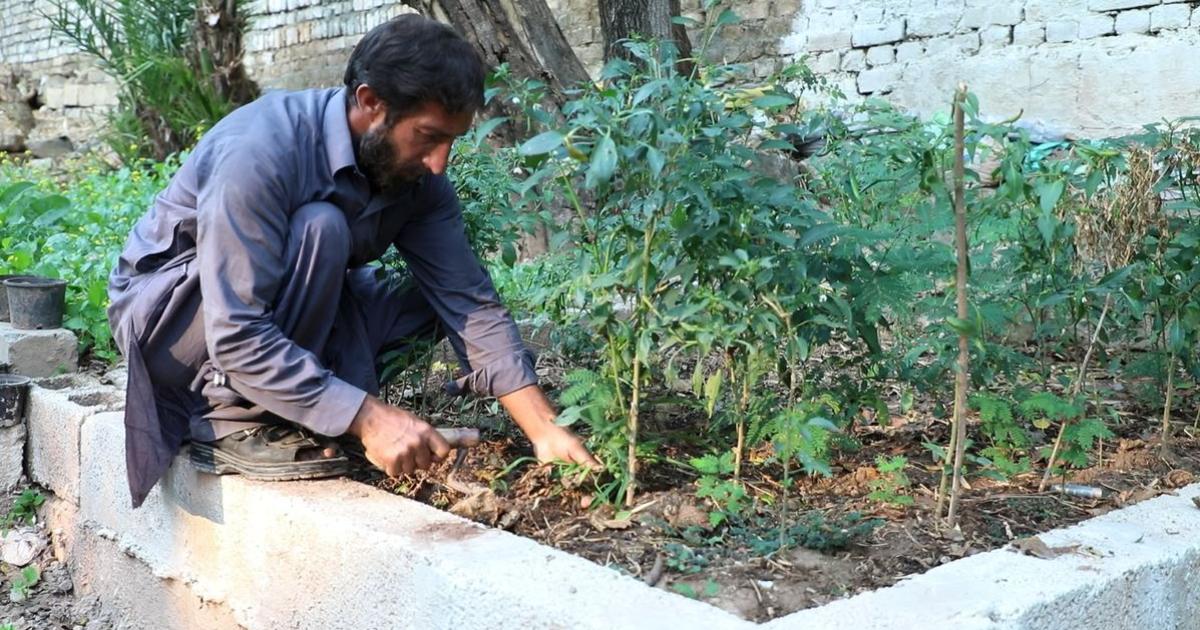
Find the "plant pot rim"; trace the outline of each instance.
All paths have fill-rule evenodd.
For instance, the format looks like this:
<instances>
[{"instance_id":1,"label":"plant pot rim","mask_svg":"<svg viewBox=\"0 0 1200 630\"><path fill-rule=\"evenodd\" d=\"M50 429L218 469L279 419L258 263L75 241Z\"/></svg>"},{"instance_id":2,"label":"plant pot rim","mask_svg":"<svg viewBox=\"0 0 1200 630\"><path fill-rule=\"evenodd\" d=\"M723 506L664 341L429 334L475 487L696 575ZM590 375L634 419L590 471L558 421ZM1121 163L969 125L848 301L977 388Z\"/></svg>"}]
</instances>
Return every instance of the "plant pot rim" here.
<instances>
[{"instance_id":1,"label":"plant pot rim","mask_svg":"<svg viewBox=\"0 0 1200 630\"><path fill-rule=\"evenodd\" d=\"M65 280L37 276L18 276L18 277L3 278L2 283L5 287L28 288L50 288L67 285Z\"/></svg>"},{"instance_id":2,"label":"plant pot rim","mask_svg":"<svg viewBox=\"0 0 1200 630\"><path fill-rule=\"evenodd\" d=\"M18 374L0 374L0 387L28 385L32 383L32 378Z\"/></svg>"}]
</instances>

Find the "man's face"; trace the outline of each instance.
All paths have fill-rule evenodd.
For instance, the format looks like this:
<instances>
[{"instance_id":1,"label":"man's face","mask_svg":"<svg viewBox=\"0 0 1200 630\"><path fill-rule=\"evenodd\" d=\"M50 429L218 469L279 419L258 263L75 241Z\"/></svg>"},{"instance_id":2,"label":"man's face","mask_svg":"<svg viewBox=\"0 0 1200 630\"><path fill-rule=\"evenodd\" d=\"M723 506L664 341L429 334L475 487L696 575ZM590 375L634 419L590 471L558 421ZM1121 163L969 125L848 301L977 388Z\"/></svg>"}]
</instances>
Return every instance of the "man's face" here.
<instances>
[{"instance_id":1,"label":"man's face","mask_svg":"<svg viewBox=\"0 0 1200 630\"><path fill-rule=\"evenodd\" d=\"M357 149L359 166L364 171L374 188L384 190L402 183L412 183L425 174L439 175L445 172L453 142L470 128L474 115L471 111L454 114L447 113L438 102L426 102L415 110L397 120L388 128L385 114L378 115L366 132L359 139Z\"/></svg>"}]
</instances>

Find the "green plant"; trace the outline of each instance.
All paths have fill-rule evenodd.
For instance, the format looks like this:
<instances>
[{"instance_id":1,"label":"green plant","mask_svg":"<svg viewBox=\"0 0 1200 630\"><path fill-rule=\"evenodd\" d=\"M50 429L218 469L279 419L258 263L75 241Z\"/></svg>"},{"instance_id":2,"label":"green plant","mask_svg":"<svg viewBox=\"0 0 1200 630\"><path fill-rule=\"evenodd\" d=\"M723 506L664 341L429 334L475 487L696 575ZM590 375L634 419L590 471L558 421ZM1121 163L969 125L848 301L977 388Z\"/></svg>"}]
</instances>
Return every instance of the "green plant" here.
<instances>
[{"instance_id":1,"label":"green plant","mask_svg":"<svg viewBox=\"0 0 1200 630\"><path fill-rule=\"evenodd\" d=\"M740 515L745 507L744 503L747 498L745 489L739 481L723 478L734 473L734 452L726 452L719 455L708 455L690 460L691 465L701 476L697 482L696 497L708 500L716 509L708 513L710 525L715 526Z\"/></svg>"},{"instance_id":2,"label":"green plant","mask_svg":"<svg viewBox=\"0 0 1200 630\"><path fill-rule=\"evenodd\" d=\"M710 598L715 596L720 592L719 584L711 579L707 579L704 584L703 590L699 592L690 584L682 583L673 584L672 587L676 592L692 599Z\"/></svg>"},{"instance_id":3,"label":"green plant","mask_svg":"<svg viewBox=\"0 0 1200 630\"><path fill-rule=\"evenodd\" d=\"M878 478L870 482L871 491L868 495L869 499L883 503L902 506L909 506L913 504L913 497L904 492L910 487L910 481L904 471L908 463L907 457L901 456L886 457L881 455L876 458L876 468L879 474Z\"/></svg>"},{"instance_id":4,"label":"green plant","mask_svg":"<svg viewBox=\"0 0 1200 630\"><path fill-rule=\"evenodd\" d=\"M867 537L885 521L881 519L866 519L856 512L831 517L818 510L812 510L799 515L795 521L781 526L768 517L753 517L730 527L730 536L757 556L767 556L788 548L801 547L824 552L841 550Z\"/></svg>"},{"instance_id":5,"label":"green plant","mask_svg":"<svg viewBox=\"0 0 1200 630\"><path fill-rule=\"evenodd\" d=\"M978 410L980 419L980 431L989 444L978 453L987 461L991 468L990 473L1000 479L1006 479L1014 475L1028 472L1031 468L1031 460L1026 453L1031 441L1027 432L1014 416L1011 402L1004 398L986 393L980 393L971 397L972 406Z\"/></svg>"},{"instance_id":6,"label":"green plant","mask_svg":"<svg viewBox=\"0 0 1200 630\"><path fill-rule=\"evenodd\" d=\"M45 14L55 32L69 40L81 51L95 58L103 70L120 83L119 107L112 113L108 144L129 165L141 158L161 159L192 146L202 133L244 101L236 102L211 79L215 72L225 73L228 69L215 67L211 48L196 42L196 26L201 17L195 0L167 0L152 2L138 2L131 0L53 0L53 12ZM238 14L235 10L220 17L230 19ZM231 31L239 37L243 24ZM241 96L251 98L252 92Z\"/></svg>"},{"instance_id":7,"label":"green plant","mask_svg":"<svg viewBox=\"0 0 1200 630\"><path fill-rule=\"evenodd\" d=\"M1052 451L1052 447L1044 447L1039 451L1047 460L1047 467L1053 469L1056 462L1061 462L1077 468L1087 467L1089 454L1096 439L1112 438L1113 434L1100 418L1086 418L1086 401L1080 399L1070 401L1050 392L1038 392L1021 401L1019 409L1022 416L1038 429L1048 429L1056 423L1065 427L1062 433L1062 447L1054 461L1050 461Z\"/></svg>"},{"instance_id":8,"label":"green plant","mask_svg":"<svg viewBox=\"0 0 1200 630\"><path fill-rule=\"evenodd\" d=\"M839 335L878 347L873 303L855 298L876 275L861 249L867 235L834 225L803 190L756 169L764 154L788 146L781 137L796 130L797 100L785 86L809 77L799 65L788 69L748 100L737 82L739 67L701 65L696 73L681 76L670 52L636 41L628 45L638 64L616 59L604 68L602 85L585 87L563 109L563 122L528 117L551 127L522 144L519 151L530 160L537 191L559 193L574 213L566 229L576 247L570 280L549 303L558 310L555 319L570 327L581 324L596 342L595 373L607 381L604 413L593 414L594 421L610 423L591 444L605 462L623 462L618 474L628 504L634 500L638 461L646 452L642 421L663 383L681 382L680 371L691 369L691 396L717 442L730 442L734 478L740 474L743 454L784 403L758 385L774 371L785 373L792 389L801 390L811 349ZM713 493L729 489L714 484Z\"/></svg>"},{"instance_id":9,"label":"green plant","mask_svg":"<svg viewBox=\"0 0 1200 630\"><path fill-rule=\"evenodd\" d=\"M668 568L683 574L696 574L708 566L709 560L701 553L686 545L678 543L668 543L662 548L665 555L665 563Z\"/></svg>"},{"instance_id":10,"label":"green plant","mask_svg":"<svg viewBox=\"0 0 1200 630\"><path fill-rule=\"evenodd\" d=\"M27 599L34 586L36 586L40 579L40 569L35 565L31 565L24 568L10 579L10 584L9 599L13 602L21 602Z\"/></svg>"},{"instance_id":11,"label":"green plant","mask_svg":"<svg viewBox=\"0 0 1200 630\"><path fill-rule=\"evenodd\" d=\"M26 488L17 498L7 513L0 522L0 532L6 531L14 525L31 524L35 522L37 517L36 510L45 502L45 497L36 490Z\"/></svg>"},{"instance_id":12,"label":"green plant","mask_svg":"<svg viewBox=\"0 0 1200 630\"><path fill-rule=\"evenodd\" d=\"M111 170L85 161L73 165L72 172L59 181L43 171L0 161L0 222L5 226L0 235L0 273L28 273L64 279L68 284L64 325L79 336L82 351L92 350L100 358L114 362L118 355L113 345L106 314L108 277L133 225L145 211L179 165L179 159L173 158L163 162Z\"/></svg>"}]
</instances>

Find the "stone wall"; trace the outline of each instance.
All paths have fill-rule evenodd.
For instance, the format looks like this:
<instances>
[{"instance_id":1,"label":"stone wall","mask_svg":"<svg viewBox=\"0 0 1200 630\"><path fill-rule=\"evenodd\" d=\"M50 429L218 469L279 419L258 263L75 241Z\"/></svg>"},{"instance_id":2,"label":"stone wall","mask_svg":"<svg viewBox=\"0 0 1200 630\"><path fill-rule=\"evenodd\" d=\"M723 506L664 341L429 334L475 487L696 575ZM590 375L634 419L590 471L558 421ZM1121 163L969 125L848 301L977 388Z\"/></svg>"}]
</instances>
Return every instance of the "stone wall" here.
<instances>
[{"instance_id":1,"label":"stone wall","mask_svg":"<svg viewBox=\"0 0 1200 630\"><path fill-rule=\"evenodd\" d=\"M764 77L777 69L785 60L780 51L780 39L791 33L796 15L801 8L802 0L741 0L732 4L741 19L739 23L723 29L708 50L709 57L719 61L734 61L750 65L755 76ZM597 75L603 63L603 44L597 0L546 0L565 35L586 67L593 76ZM707 16L702 8L703 0L681 0L681 7L683 14L703 24ZM699 45L700 32L693 31L691 35L692 44Z\"/></svg>"},{"instance_id":2,"label":"stone wall","mask_svg":"<svg viewBox=\"0 0 1200 630\"><path fill-rule=\"evenodd\" d=\"M957 82L964 81L979 95L985 115L1003 119L1023 111L1024 119L1054 134L1101 136L1135 130L1146 122L1200 113L1195 96L1200 92L1200 64L1190 62L1200 48L1200 0L739 0L733 4L743 21L724 30L707 51L712 59L748 63L756 76L765 76L789 60L803 57L851 97L881 96L923 113L944 109ZM54 10L50 0L0 0L0 150L29 146L86 146L97 142L96 127L117 100L117 85L63 41L53 37L43 14ZM250 27L244 40L248 73L263 89L339 85L346 60L362 33L409 8L393 0L253 0L248 7ZM546 0L589 71L598 73L603 48L596 0ZM684 13L703 22L702 0L683 0Z\"/></svg>"},{"instance_id":3,"label":"stone wall","mask_svg":"<svg viewBox=\"0 0 1200 630\"><path fill-rule=\"evenodd\" d=\"M783 40L782 53L807 57L813 69L832 78L848 96L884 96L896 103L924 113L947 109L955 85L962 80L979 96L984 114L994 119L1009 118L1023 111L1023 119L1043 129L1049 135L1067 134L1096 137L1135 131L1147 122L1200 114L1200 65L1192 60L1200 49L1200 2L1191 0L872 0L807 0L794 18L792 33Z\"/></svg>"},{"instance_id":4,"label":"stone wall","mask_svg":"<svg viewBox=\"0 0 1200 630\"><path fill-rule=\"evenodd\" d=\"M248 13L250 28L244 39L245 63L249 76L265 88L297 89L341 84L346 63L354 46L367 31L393 17L414 10L393 0L256 0L250 3Z\"/></svg>"},{"instance_id":5,"label":"stone wall","mask_svg":"<svg viewBox=\"0 0 1200 630\"><path fill-rule=\"evenodd\" d=\"M117 103L117 85L83 56L76 54L69 42L54 36L44 15L56 11L50 0L0 0L0 150L32 146L45 146L47 151L69 149L72 144L64 144L64 140L85 143L92 137L106 110Z\"/></svg>"}]
</instances>

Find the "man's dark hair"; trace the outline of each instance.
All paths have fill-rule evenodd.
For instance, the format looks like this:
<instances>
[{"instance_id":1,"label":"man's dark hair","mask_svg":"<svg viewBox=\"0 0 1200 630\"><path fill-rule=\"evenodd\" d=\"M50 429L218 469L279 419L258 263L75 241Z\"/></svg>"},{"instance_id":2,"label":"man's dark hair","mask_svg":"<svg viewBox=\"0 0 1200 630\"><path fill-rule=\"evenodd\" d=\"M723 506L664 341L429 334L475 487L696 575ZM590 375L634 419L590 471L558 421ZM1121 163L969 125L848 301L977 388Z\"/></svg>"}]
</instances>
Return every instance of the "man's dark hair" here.
<instances>
[{"instance_id":1,"label":"man's dark hair","mask_svg":"<svg viewBox=\"0 0 1200 630\"><path fill-rule=\"evenodd\" d=\"M484 67L472 45L459 36L451 27L415 14L404 14L374 28L357 44L350 57L344 77L348 105L355 103L355 90L362 84L368 84L388 106L387 124L391 125L398 119L430 101L438 102L450 114L479 110L483 105Z\"/></svg>"}]
</instances>

